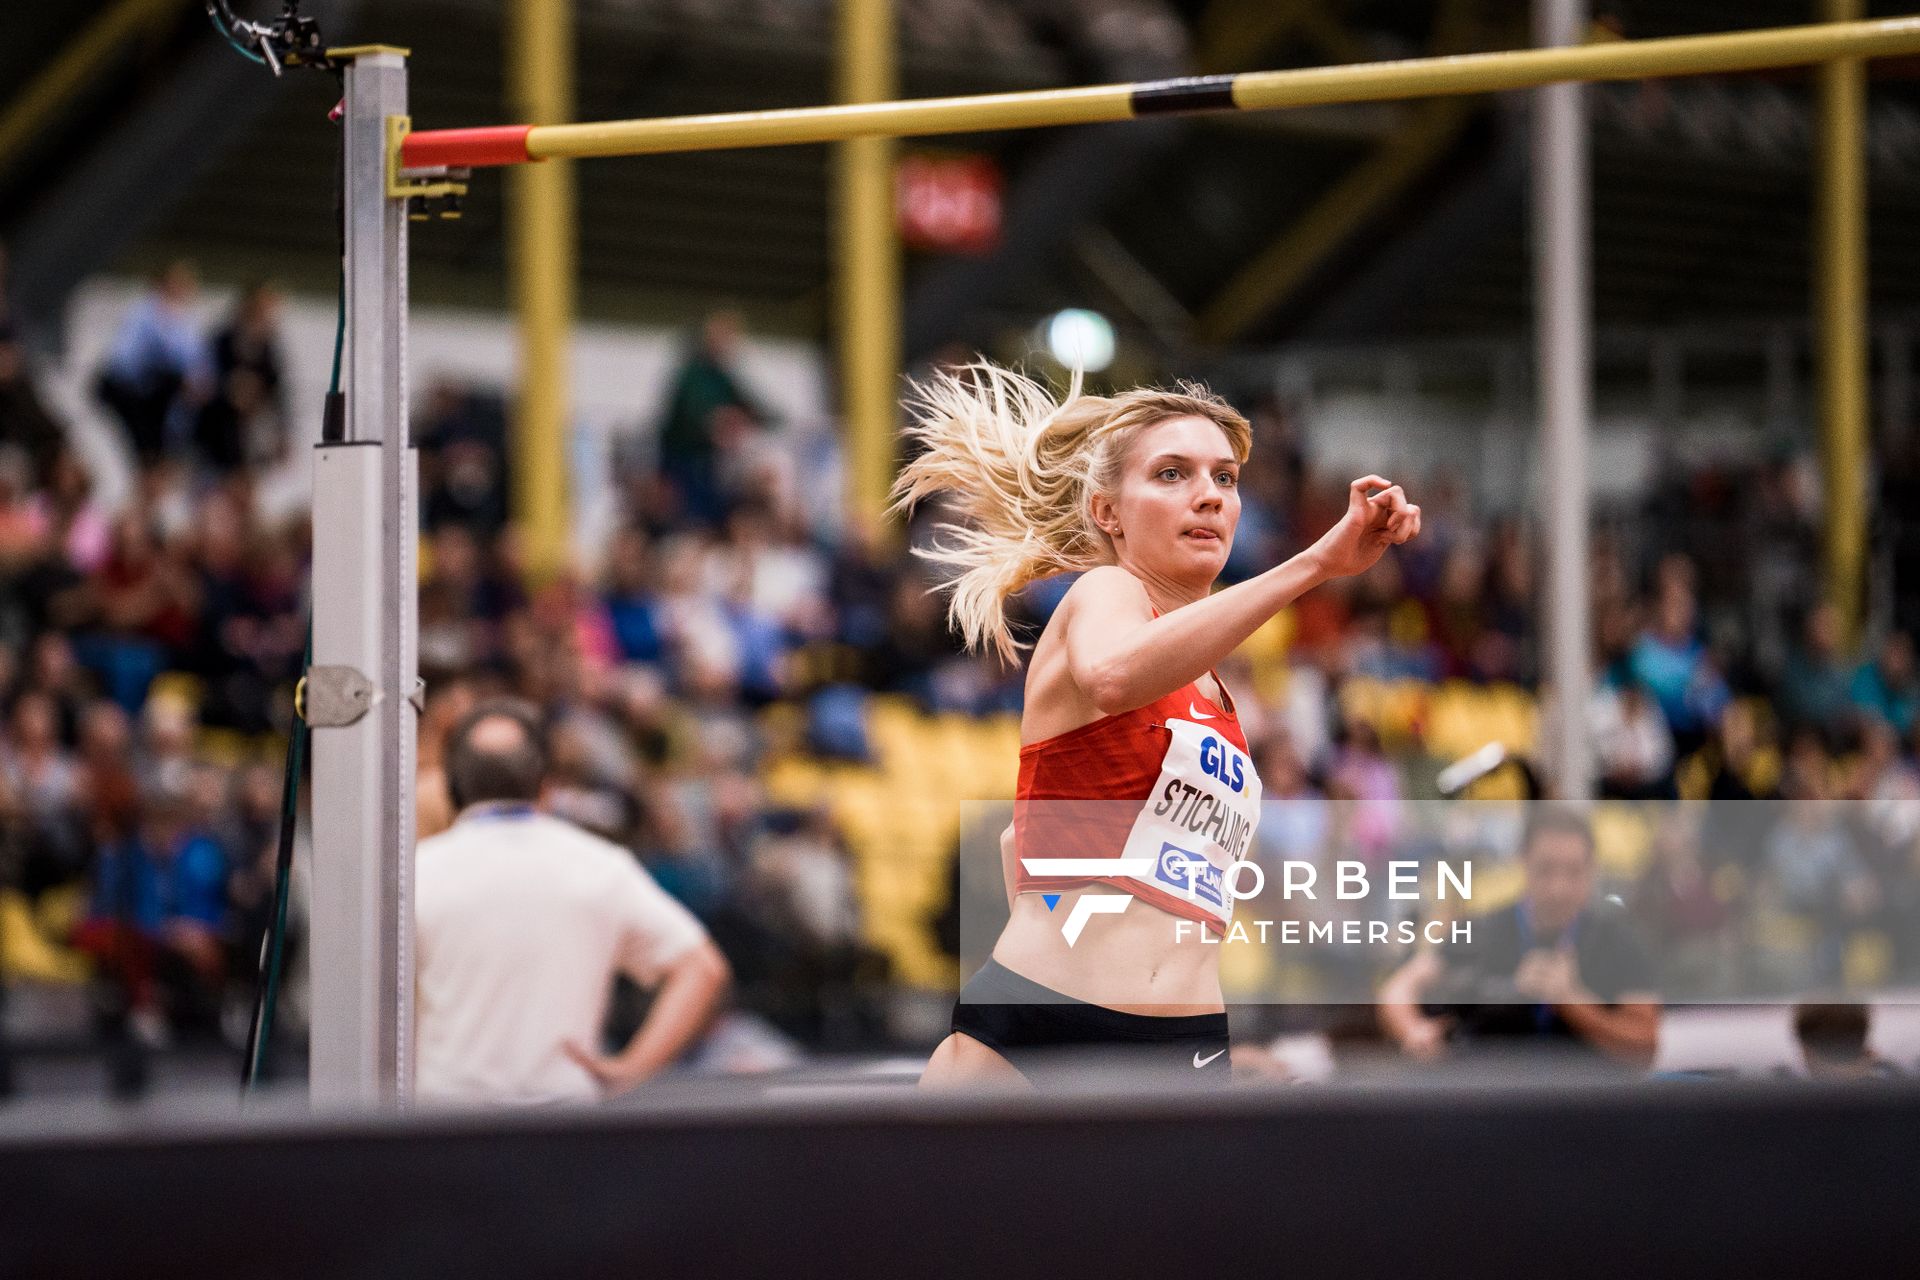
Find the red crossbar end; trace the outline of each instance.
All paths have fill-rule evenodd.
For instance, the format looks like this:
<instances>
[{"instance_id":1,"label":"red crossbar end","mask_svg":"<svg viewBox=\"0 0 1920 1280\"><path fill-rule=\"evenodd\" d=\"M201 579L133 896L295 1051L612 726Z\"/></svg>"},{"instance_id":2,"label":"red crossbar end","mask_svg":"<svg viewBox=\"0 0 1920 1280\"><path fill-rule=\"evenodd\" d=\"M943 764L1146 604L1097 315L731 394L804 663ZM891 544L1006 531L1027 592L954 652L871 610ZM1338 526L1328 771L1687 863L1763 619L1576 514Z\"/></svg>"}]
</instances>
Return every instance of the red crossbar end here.
<instances>
[{"instance_id":1,"label":"red crossbar end","mask_svg":"<svg viewBox=\"0 0 1920 1280\"><path fill-rule=\"evenodd\" d=\"M527 147L531 124L409 132L402 144L402 165L406 168L428 168L449 167L472 168L528 163L531 159Z\"/></svg>"}]
</instances>

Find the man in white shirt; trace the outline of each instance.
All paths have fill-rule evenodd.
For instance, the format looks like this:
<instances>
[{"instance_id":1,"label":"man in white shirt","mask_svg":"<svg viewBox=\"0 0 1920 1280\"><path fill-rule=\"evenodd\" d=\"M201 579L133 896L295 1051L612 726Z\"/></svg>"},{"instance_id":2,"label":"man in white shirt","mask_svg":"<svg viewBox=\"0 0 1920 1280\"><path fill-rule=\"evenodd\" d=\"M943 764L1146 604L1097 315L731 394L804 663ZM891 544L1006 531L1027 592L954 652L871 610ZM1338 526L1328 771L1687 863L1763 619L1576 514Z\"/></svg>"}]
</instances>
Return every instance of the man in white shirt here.
<instances>
[{"instance_id":1,"label":"man in white shirt","mask_svg":"<svg viewBox=\"0 0 1920 1280\"><path fill-rule=\"evenodd\" d=\"M416 858L416 1093L423 1101L536 1103L586 1100L627 1090L663 1069L700 1035L729 988L730 968L695 917L656 884L629 851L536 809L546 764L543 731L535 711L521 703L496 699L472 710L449 734L445 770L457 818L447 831L419 842ZM656 994L644 1023L621 1052L604 1056L597 1047L614 977L623 972Z\"/></svg>"}]
</instances>

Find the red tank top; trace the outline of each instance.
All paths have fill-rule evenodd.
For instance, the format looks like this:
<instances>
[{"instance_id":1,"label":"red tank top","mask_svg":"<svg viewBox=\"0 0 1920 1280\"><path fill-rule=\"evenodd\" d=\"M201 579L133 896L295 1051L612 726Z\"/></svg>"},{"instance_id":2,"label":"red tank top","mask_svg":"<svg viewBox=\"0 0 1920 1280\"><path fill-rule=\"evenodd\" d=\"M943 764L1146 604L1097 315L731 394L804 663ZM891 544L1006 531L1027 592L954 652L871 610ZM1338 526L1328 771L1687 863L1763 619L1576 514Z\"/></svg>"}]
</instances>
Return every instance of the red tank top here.
<instances>
[{"instance_id":1,"label":"red tank top","mask_svg":"<svg viewBox=\"0 0 1920 1280\"><path fill-rule=\"evenodd\" d=\"M1104 718L1021 748L1015 807L1016 893L1058 891L1099 883L1122 889L1177 916L1220 927L1231 917L1232 902L1224 874L1233 860L1250 855L1261 790L1235 710L1204 697L1193 682L1145 706ZM1027 859L1130 859L1130 868L1093 874L1034 874Z\"/></svg>"}]
</instances>

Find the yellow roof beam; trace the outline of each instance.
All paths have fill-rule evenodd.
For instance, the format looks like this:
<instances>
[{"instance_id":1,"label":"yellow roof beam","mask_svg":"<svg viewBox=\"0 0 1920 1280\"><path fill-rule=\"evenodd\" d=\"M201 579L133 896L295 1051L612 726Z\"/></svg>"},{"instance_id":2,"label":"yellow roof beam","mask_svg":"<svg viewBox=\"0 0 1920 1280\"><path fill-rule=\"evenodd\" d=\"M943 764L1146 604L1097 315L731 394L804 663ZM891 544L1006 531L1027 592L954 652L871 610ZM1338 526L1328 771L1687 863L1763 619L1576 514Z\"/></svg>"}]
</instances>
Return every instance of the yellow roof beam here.
<instances>
[{"instance_id":1,"label":"yellow roof beam","mask_svg":"<svg viewBox=\"0 0 1920 1280\"><path fill-rule=\"evenodd\" d=\"M0 172L6 171L74 96L94 80L128 41L170 18L185 5L185 0L121 0L95 19L56 56L0 113Z\"/></svg>"},{"instance_id":2,"label":"yellow roof beam","mask_svg":"<svg viewBox=\"0 0 1920 1280\"><path fill-rule=\"evenodd\" d=\"M1221 343L1234 340L1275 308L1376 213L1400 195L1457 138L1469 112L1469 103L1459 98L1435 98L1420 104L1387 139L1329 190L1237 274L1202 312L1197 325L1198 335L1206 342ZM1435 54L1452 53L1468 45L1475 27L1471 0L1449 0L1436 19L1432 40ZM1325 22L1325 15L1314 9L1310 16Z\"/></svg>"}]
</instances>

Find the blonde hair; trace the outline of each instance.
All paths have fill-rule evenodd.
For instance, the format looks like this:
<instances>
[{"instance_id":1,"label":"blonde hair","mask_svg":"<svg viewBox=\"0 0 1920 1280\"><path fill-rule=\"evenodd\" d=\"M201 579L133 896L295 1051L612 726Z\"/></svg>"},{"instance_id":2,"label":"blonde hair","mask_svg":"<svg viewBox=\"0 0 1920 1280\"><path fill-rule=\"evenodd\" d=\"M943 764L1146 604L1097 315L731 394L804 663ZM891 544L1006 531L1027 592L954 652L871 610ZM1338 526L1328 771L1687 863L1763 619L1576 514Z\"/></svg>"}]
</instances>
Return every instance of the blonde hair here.
<instances>
[{"instance_id":1,"label":"blonde hair","mask_svg":"<svg viewBox=\"0 0 1920 1280\"><path fill-rule=\"evenodd\" d=\"M1141 430L1175 417L1204 417L1223 429L1236 460L1246 461L1252 436L1246 419L1204 386L1183 382L1171 390L1140 388L1112 396L1082 395L1077 371L1063 400L1029 377L983 361L936 373L910 390L908 436L920 448L892 485L892 512L908 511L935 493L946 493L963 522L940 525L933 543L914 554L959 570L950 582L949 618L972 651L991 647L1011 665L1020 651L1005 618L1005 599L1038 578L1113 563L1112 543L1092 519L1089 496L1117 490L1128 449Z\"/></svg>"}]
</instances>

